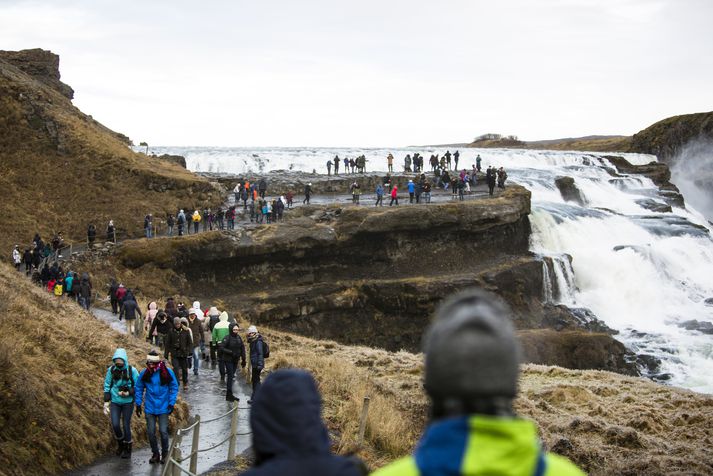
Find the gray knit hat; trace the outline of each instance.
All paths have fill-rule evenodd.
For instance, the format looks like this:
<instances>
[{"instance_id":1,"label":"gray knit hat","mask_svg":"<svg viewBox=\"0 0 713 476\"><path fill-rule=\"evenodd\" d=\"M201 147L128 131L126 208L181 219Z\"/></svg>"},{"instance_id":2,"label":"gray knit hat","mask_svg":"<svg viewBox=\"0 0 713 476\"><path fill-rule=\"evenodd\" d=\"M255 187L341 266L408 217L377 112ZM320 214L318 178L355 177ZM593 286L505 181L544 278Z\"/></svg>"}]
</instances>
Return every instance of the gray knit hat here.
<instances>
[{"instance_id":1,"label":"gray knit hat","mask_svg":"<svg viewBox=\"0 0 713 476\"><path fill-rule=\"evenodd\" d=\"M516 397L520 355L520 350L511 321L511 310L501 299L491 293L478 289L471 289L457 294L444 301L437 310L434 321L424 336L425 370L425 389L433 399L467 399L487 397Z\"/></svg>"},{"instance_id":2,"label":"gray knit hat","mask_svg":"<svg viewBox=\"0 0 713 476\"><path fill-rule=\"evenodd\" d=\"M181 323L181 318L179 317L174 317L173 322L173 324L174 326L182 324Z\"/></svg>"}]
</instances>

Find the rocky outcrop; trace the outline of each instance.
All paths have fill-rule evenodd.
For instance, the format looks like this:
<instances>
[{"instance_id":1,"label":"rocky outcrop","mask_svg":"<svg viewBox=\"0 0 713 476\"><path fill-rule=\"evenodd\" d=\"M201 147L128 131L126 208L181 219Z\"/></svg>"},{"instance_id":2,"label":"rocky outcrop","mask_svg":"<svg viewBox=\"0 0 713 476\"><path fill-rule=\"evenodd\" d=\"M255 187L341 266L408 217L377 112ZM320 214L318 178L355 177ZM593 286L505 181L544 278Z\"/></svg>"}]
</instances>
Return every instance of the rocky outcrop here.
<instances>
[{"instance_id":1,"label":"rocky outcrop","mask_svg":"<svg viewBox=\"0 0 713 476\"><path fill-rule=\"evenodd\" d=\"M637 357L627 350L623 344L617 341L607 334L592 333L580 331L563 331L559 332L549 329L519 331L518 335L521 345L525 362L540 364L545 363L573 369L590 369L611 371L628 375L640 375L632 363Z\"/></svg>"},{"instance_id":2,"label":"rocky outcrop","mask_svg":"<svg viewBox=\"0 0 713 476\"><path fill-rule=\"evenodd\" d=\"M155 157L164 161L176 164L180 166L185 169L186 167L186 161L185 157L179 155L164 154Z\"/></svg>"},{"instance_id":3,"label":"rocky outcrop","mask_svg":"<svg viewBox=\"0 0 713 476\"><path fill-rule=\"evenodd\" d=\"M283 195L290 191L300 196L303 192L305 185L311 184L313 193L320 195L339 194L348 193L350 185L355 181L359 183L363 192L370 192L376 189L377 184L384 184L385 177L383 173L376 173L328 175L298 171L273 170L268 173L225 174L221 173L199 172L198 175L219 183L231 191L239 181L248 180L253 184L264 178L267 183L267 194L272 196ZM390 175L392 184L397 186L400 190L404 190L409 180L414 179L415 174L396 173Z\"/></svg>"},{"instance_id":4,"label":"rocky outcrop","mask_svg":"<svg viewBox=\"0 0 713 476\"><path fill-rule=\"evenodd\" d=\"M572 177L566 176L555 178L555 183L565 201L576 203L581 206L585 206L587 202L584 196L575 183L575 181Z\"/></svg>"},{"instance_id":5,"label":"rocky outcrop","mask_svg":"<svg viewBox=\"0 0 713 476\"><path fill-rule=\"evenodd\" d=\"M28 49L19 51L0 51L0 59L4 60L16 67L33 78L47 85L56 90L69 99L73 99L74 91L70 86L60 81L59 60L59 56L49 51L40 49Z\"/></svg>"},{"instance_id":6,"label":"rocky outcrop","mask_svg":"<svg viewBox=\"0 0 713 476\"><path fill-rule=\"evenodd\" d=\"M658 122L639 132L632 137L630 151L656 155L661 160L668 163L689 143L694 140L707 138L713 140L713 112L705 112L671 117Z\"/></svg>"},{"instance_id":7,"label":"rocky outcrop","mask_svg":"<svg viewBox=\"0 0 713 476\"><path fill-rule=\"evenodd\" d=\"M679 207L684 207L684 199L678 188L670 182L671 174L669 167L665 163L653 162L643 165L634 165L629 162L623 157L619 156L607 155L605 158L613 165L614 165L619 173L628 174L638 174L650 178L659 188L661 194L668 205Z\"/></svg>"}]
</instances>

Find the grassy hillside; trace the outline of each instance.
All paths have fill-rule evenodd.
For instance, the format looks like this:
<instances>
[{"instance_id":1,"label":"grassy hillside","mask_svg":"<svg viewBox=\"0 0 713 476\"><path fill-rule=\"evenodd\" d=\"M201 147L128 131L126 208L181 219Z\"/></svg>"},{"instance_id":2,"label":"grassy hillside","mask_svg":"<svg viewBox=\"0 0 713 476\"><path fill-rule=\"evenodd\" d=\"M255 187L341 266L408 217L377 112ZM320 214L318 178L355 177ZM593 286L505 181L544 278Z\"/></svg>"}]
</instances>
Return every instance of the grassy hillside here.
<instances>
[{"instance_id":1,"label":"grassy hillside","mask_svg":"<svg viewBox=\"0 0 713 476\"><path fill-rule=\"evenodd\" d=\"M74 107L64 89L52 86L53 82L42 76L32 76L10 63L7 55L0 51L0 188L4 191L3 212L0 216L0 248L7 255L12 243L27 244L38 230L45 239L62 230L66 239L84 241L88 223L94 223L102 237L109 219L113 219L119 231L140 234L144 215L152 211L157 217L180 206L218 205L222 199L207 181L174 164L130 151L127 138L108 129ZM57 57L41 50L30 50L21 66L30 73L45 74L49 66L43 64ZM45 66L30 69L25 64Z\"/></svg>"},{"instance_id":2,"label":"grassy hillside","mask_svg":"<svg viewBox=\"0 0 713 476\"><path fill-rule=\"evenodd\" d=\"M672 158L689 142L696 139L702 139L713 140L713 112L706 112L669 117L654 124L634 135L632 139L631 151L657 155L662 160L667 162Z\"/></svg>"},{"instance_id":3,"label":"grassy hillside","mask_svg":"<svg viewBox=\"0 0 713 476\"><path fill-rule=\"evenodd\" d=\"M543 443L548 450L567 456L591 475L622 475L709 474L713 473L713 397L652 383L646 379L627 377L609 372L568 370L558 367L524 365L520 381L520 396L515 404L518 413L537 422ZM354 449L362 398L369 394L371 400L365 447L357 453L375 468L411 451L427 420L427 401L422 384L422 356L405 352L394 353L365 347L344 346L330 341L319 341L262 328L271 345L270 368L295 366L308 369L316 375L325 404L324 415L337 438L336 450L344 453Z\"/></svg>"},{"instance_id":4,"label":"grassy hillside","mask_svg":"<svg viewBox=\"0 0 713 476\"><path fill-rule=\"evenodd\" d=\"M113 448L114 443L107 416L102 413L103 379L116 347L126 347L131 364L141 369L148 349L145 343L117 333L69 300L56 298L23 278L10 266L0 262L0 324L3 330L0 340L0 390L2 397L0 407L0 474L19 475L52 474L90 462ZM134 439L137 444L146 444L145 424L141 418L133 418ZM187 406L181 403L171 418L172 427L176 417L184 423L188 415Z\"/></svg>"},{"instance_id":5,"label":"grassy hillside","mask_svg":"<svg viewBox=\"0 0 713 476\"><path fill-rule=\"evenodd\" d=\"M549 150L570 150L600 152L629 152L631 137L625 136L587 136L587 137L534 141L513 141L506 138L498 140L481 140L469 144L468 147L479 148L507 148L526 149Z\"/></svg>"}]
</instances>

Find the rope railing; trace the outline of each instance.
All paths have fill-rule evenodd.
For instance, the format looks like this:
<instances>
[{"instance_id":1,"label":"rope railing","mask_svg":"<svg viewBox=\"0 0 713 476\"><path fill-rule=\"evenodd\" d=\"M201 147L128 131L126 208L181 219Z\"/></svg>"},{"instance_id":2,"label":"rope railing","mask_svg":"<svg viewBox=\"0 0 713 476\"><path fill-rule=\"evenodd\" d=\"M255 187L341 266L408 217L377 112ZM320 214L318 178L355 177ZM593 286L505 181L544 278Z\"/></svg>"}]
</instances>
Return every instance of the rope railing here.
<instances>
[{"instance_id":1,"label":"rope railing","mask_svg":"<svg viewBox=\"0 0 713 476\"><path fill-rule=\"evenodd\" d=\"M215 449L228 442L228 451L227 460L231 460L235 458L235 452L238 436L243 436L251 434L251 432L237 432L238 420L238 410L247 410L247 407L238 407L237 402L233 402L231 409L225 413L219 416L205 421L201 420L200 415L196 415L193 422L188 426L177 430L169 449L169 457L166 464L163 469L162 476L178 476L184 473L193 476L197 475L197 465L199 453L204 453ZM229 435L219 442L209 447L203 448L199 448L200 433L201 425L215 422L226 418L231 417L231 423ZM186 455L182 457L180 448L183 437L193 431L192 438L191 451ZM190 460L189 470L182 467L182 465L186 460Z\"/></svg>"}]
</instances>

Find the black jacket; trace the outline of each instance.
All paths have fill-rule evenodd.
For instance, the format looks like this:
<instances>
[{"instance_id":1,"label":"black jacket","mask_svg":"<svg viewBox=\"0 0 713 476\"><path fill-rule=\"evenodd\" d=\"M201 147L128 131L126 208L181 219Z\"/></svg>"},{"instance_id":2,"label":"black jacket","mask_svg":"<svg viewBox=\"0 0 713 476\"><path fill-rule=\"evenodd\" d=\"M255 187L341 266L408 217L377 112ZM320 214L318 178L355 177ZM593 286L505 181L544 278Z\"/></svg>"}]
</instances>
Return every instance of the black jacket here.
<instances>
[{"instance_id":1,"label":"black jacket","mask_svg":"<svg viewBox=\"0 0 713 476\"><path fill-rule=\"evenodd\" d=\"M162 334L164 335L168 334L172 327L172 322L170 318L168 318L164 321L162 323L158 317L157 317L153 319L151 327L149 331L149 335L153 335L155 329L158 334Z\"/></svg>"},{"instance_id":2,"label":"black jacket","mask_svg":"<svg viewBox=\"0 0 713 476\"><path fill-rule=\"evenodd\" d=\"M250 356L250 362L252 367L256 369L264 369L264 349L262 336L258 334L256 338L252 340L249 340Z\"/></svg>"},{"instance_id":3,"label":"black jacket","mask_svg":"<svg viewBox=\"0 0 713 476\"><path fill-rule=\"evenodd\" d=\"M186 358L191 355L193 346L190 334L187 330L182 329L176 329L174 325L168 333L165 340L164 358L168 359L170 353L175 358Z\"/></svg>"},{"instance_id":4,"label":"black jacket","mask_svg":"<svg viewBox=\"0 0 713 476\"><path fill-rule=\"evenodd\" d=\"M226 336L224 338L221 343L222 359L225 361L230 360L236 363L239 361L245 366L246 358L245 347L242 339L239 334L235 336L232 332L235 324L231 324L229 327L230 333Z\"/></svg>"},{"instance_id":5,"label":"black jacket","mask_svg":"<svg viewBox=\"0 0 713 476\"><path fill-rule=\"evenodd\" d=\"M140 309L138 304L135 299L131 296L127 296L124 300L123 305L121 309L119 317L120 319L125 317L128 320L132 320L136 319L138 314L139 319L141 316L142 318Z\"/></svg>"},{"instance_id":6,"label":"black jacket","mask_svg":"<svg viewBox=\"0 0 713 476\"><path fill-rule=\"evenodd\" d=\"M331 454L327 429L321 419L321 400L314 381L310 374L302 370L290 369L277 370L270 375L256 393L252 404L250 422L253 433L253 447L256 459L255 467L245 472L242 476L359 476L367 473L360 461Z\"/></svg>"}]
</instances>

